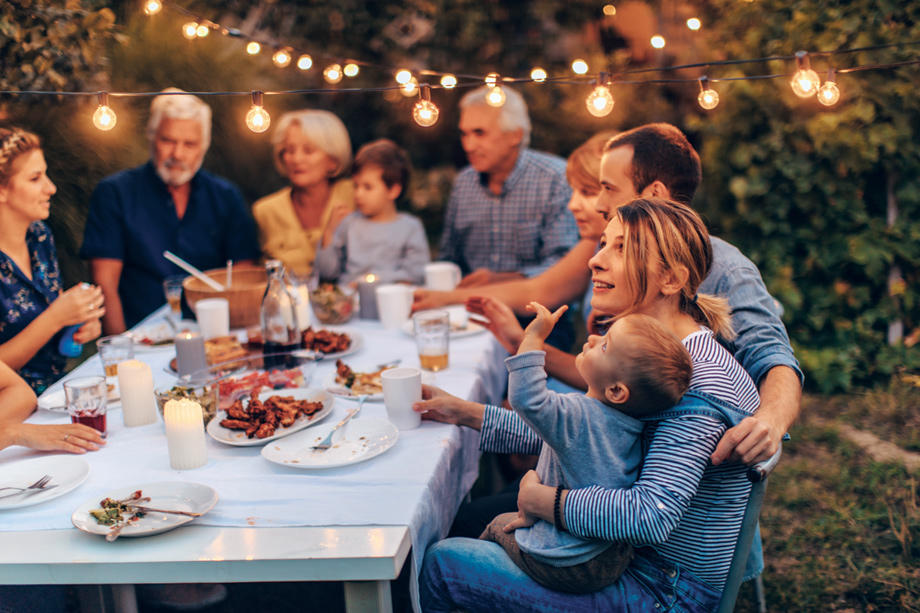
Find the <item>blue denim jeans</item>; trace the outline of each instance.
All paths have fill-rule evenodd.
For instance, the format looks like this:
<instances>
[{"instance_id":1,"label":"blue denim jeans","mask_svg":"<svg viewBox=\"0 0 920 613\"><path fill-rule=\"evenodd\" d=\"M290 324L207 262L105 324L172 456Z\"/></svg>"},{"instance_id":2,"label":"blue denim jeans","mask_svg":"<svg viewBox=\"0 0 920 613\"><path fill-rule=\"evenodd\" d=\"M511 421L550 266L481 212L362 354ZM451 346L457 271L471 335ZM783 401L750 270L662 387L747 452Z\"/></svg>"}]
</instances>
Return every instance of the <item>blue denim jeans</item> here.
<instances>
[{"instance_id":1,"label":"blue denim jeans","mask_svg":"<svg viewBox=\"0 0 920 613\"><path fill-rule=\"evenodd\" d=\"M569 613L573 611L616 611L645 613L649 611L694 612L711 612L719 605L720 593L684 570L658 556L650 547L637 549L635 558L618 582L598 592L587 594L572 594L553 591L539 585L514 564L500 546L493 542L462 538L451 538L433 544L426 552L419 581L421 609L426 613L450 612L459 609L472 613L501 611L505 613L515 611Z\"/></svg>"}]
</instances>

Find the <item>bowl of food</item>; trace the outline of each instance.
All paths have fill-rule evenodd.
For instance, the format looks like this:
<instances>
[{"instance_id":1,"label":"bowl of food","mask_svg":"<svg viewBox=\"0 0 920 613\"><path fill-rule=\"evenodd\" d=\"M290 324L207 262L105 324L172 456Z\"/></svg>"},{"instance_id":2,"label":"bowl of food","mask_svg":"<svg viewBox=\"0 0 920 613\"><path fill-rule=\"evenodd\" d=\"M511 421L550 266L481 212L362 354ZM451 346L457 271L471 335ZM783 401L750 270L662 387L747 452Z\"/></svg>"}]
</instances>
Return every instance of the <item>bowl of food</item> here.
<instances>
[{"instance_id":1,"label":"bowl of food","mask_svg":"<svg viewBox=\"0 0 920 613\"><path fill-rule=\"evenodd\" d=\"M356 303L356 291L352 288L323 282L316 290L311 291L311 305L314 313L319 321L324 324L340 324L349 321L354 314Z\"/></svg>"},{"instance_id":2,"label":"bowl of food","mask_svg":"<svg viewBox=\"0 0 920 613\"><path fill-rule=\"evenodd\" d=\"M165 405L168 400L189 399L199 403L201 407L205 425L216 415L219 402L218 387L217 383L195 384L180 382L173 385L166 385L156 389L155 394L157 405L162 419Z\"/></svg>"},{"instance_id":3,"label":"bowl of food","mask_svg":"<svg viewBox=\"0 0 920 613\"><path fill-rule=\"evenodd\" d=\"M267 285L267 273L263 268L252 266L234 266L232 270L231 283L227 285L226 269L222 268L205 271L205 275L225 286L223 291L215 290L199 279L193 276L186 277L183 281L183 288L188 305L193 311L198 301L207 298L226 298L229 304L230 328L243 328L259 324L261 304Z\"/></svg>"}]
</instances>

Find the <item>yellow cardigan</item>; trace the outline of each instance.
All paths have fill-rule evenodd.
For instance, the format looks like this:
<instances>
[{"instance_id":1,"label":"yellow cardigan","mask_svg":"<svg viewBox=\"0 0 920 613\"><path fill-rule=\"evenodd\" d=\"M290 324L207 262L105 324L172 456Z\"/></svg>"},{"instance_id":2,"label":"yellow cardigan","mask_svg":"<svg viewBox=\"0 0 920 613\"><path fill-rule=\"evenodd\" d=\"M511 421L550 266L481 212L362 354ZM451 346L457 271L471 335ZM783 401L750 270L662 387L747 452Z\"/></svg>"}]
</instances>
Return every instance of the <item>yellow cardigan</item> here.
<instances>
[{"instance_id":1,"label":"yellow cardigan","mask_svg":"<svg viewBox=\"0 0 920 613\"><path fill-rule=\"evenodd\" d=\"M322 214L319 227L307 229L302 227L293 206L290 186L264 197L254 203L252 212L259 229L260 246L265 257L281 260L286 269L300 276L308 276L311 272L319 242L328 223L332 209L338 204L345 204L350 210L354 209L353 185L351 179L340 179L333 184L328 202Z\"/></svg>"}]
</instances>

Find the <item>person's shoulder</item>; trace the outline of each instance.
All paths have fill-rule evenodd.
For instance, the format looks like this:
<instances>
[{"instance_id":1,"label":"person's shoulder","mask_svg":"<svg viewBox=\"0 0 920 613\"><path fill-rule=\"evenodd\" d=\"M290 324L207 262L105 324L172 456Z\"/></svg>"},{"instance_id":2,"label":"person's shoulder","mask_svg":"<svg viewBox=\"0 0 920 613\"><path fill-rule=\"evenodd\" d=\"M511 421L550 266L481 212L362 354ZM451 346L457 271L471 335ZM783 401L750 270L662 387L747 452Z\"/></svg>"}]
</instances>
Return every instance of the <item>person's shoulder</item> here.
<instances>
[{"instance_id":1,"label":"person's shoulder","mask_svg":"<svg viewBox=\"0 0 920 613\"><path fill-rule=\"evenodd\" d=\"M750 268L757 270L756 265L736 246L716 236L710 236L710 241L713 252L713 269L718 268L728 270L735 268L742 267Z\"/></svg>"},{"instance_id":2,"label":"person's shoulder","mask_svg":"<svg viewBox=\"0 0 920 613\"><path fill-rule=\"evenodd\" d=\"M39 220L31 223L27 230L27 236L31 239L40 242L49 241L53 244L53 235L48 225L43 221Z\"/></svg>"},{"instance_id":3,"label":"person's shoulder","mask_svg":"<svg viewBox=\"0 0 920 613\"><path fill-rule=\"evenodd\" d=\"M546 152L529 149L523 149L522 155L525 155L525 161L532 166L547 173L565 175L566 160L557 155Z\"/></svg>"},{"instance_id":4,"label":"person's shoulder","mask_svg":"<svg viewBox=\"0 0 920 613\"><path fill-rule=\"evenodd\" d=\"M421 219L417 216L411 213L404 211L399 211L397 214L397 218L401 224L414 227L416 226L423 227Z\"/></svg>"},{"instance_id":5,"label":"person's shoulder","mask_svg":"<svg viewBox=\"0 0 920 613\"><path fill-rule=\"evenodd\" d=\"M231 191L236 193L240 193L238 186L229 179L206 170L202 168L198 172L193 180L197 180L202 182L205 184L222 191Z\"/></svg>"},{"instance_id":6,"label":"person's shoulder","mask_svg":"<svg viewBox=\"0 0 920 613\"><path fill-rule=\"evenodd\" d=\"M744 409L752 402L751 410L756 409L756 387L748 374L729 352L717 340L710 330L705 328L683 339L683 343L687 349L692 361L692 371L690 389L707 392L725 401Z\"/></svg>"},{"instance_id":7,"label":"person's shoulder","mask_svg":"<svg viewBox=\"0 0 920 613\"><path fill-rule=\"evenodd\" d=\"M107 176L100 180L96 187L107 186L134 185L141 181L145 181L147 176L151 169L149 169L150 163L147 162L138 166L121 170Z\"/></svg>"},{"instance_id":8,"label":"person's shoulder","mask_svg":"<svg viewBox=\"0 0 920 613\"><path fill-rule=\"evenodd\" d=\"M284 206L290 206L291 202L290 191L290 187L286 187L258 199L253 205L253 213L268 213Z\"/></svg>"}]
</instances>

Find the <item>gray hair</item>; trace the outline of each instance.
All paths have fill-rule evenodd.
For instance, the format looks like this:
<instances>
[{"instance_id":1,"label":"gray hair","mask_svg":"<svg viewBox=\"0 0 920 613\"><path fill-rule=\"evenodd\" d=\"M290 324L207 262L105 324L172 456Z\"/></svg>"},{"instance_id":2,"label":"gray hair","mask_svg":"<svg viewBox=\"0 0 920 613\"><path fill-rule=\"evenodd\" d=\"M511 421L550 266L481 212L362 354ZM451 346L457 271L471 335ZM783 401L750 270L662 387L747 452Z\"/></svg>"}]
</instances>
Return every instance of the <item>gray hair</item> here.
<instances>
[{"instance_id":1,"label":"gray hair","mask_svg":"<svg viewBox=\"0 0 920 613\"><path fill-rule=\"evenodd\" d=\"M312 109L302 109L285 113L280 119L272 136L273 158L275 165L281 175L287 176L282 159L285 134L289 127L297 125L312 144L332 158L337 164L332 178L342 175L350 168L352 161L352 148L349 134L345 126L337 116L329 111Z\"/></svg>"},{"instance_id":2,"label":"gray hair","mask_svg":"<svg viewBox=\"0 0 920 613\"><path fill-rule=\"evenodd\" d=\"M521 147L524 148L530 145L531 124L526 103L520 93L502 84L501 86L506 96L506 102L500 108L499 125L504 133L520 129L522 133ZM486 85L466 93L461 99L459 105L462 110L471 106L489 106L486 101L486 95L490 88Z\"/></svg>"},{"instance_id":3,"label":"gray hair","mask_svg":"<svg viewBox=\"0 0 920 613\"><path fill-rule=\"evenodd\" d=\"M186 94L181 89L170 87L161 91L172 95L155 96L151 105L151 114L147 125L146 134L148 139L152 146L163 118L187 120L196 120L200 123L202 131L202 144L205 152L209 148L211 137L211 108L199 98L193 95ZM175 94L171 92L181 92L181 94Z\"/></svg>"}]
</instances>

